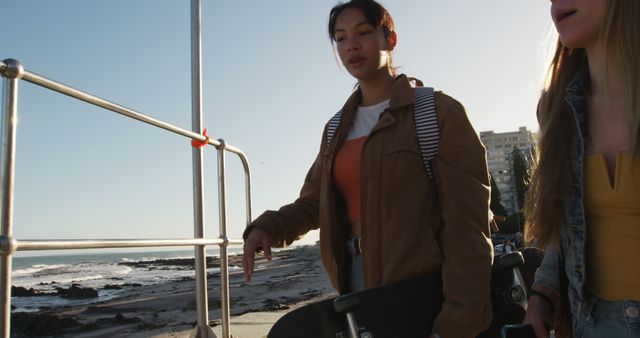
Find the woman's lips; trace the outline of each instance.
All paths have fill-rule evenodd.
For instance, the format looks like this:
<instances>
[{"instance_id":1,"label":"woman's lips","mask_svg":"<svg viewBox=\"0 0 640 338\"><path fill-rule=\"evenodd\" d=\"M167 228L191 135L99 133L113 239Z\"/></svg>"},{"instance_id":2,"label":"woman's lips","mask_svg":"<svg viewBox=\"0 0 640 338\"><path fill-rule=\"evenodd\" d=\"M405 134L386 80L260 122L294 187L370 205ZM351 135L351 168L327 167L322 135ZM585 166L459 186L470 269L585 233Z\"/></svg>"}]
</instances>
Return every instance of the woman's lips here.
<instances>
[{"instance_id":1,"label":"woman's lips","mask_svg":"<svg viewBox=\"0 0 640 338\"><path fill-rule=\"evenodd\" d=\"M362 66L366 60L364 57L352 57L354 58L350 58L348 62L351 67L357 67L355 68Z\"/></svg>"},{"instance_id":2,"label":"woman's lips","mask_svg":"<svg viewBox=\"0 0 640 338\"><path fill-rule=\"evenodd\" d=\"M559 23L575 14L578 11L574 10L563 10L565 11L560 11L555 15L556 19L556 22Z\"/></svg>"}]
</instances>

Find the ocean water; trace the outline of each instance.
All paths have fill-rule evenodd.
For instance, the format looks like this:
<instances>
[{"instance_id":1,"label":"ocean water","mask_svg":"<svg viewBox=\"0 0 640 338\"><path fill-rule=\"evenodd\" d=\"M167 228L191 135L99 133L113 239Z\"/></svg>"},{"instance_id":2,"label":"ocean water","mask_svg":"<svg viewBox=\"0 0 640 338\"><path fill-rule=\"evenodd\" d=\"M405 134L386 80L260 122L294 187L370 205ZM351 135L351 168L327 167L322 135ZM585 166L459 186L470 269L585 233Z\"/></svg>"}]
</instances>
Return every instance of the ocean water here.
<instances>
[{"instance_id":1,"label":"ocean water","mask_svg":"<svg viewBox=\"0 0 640 338\"><path fill-rule=\"evenodd\" d=\"M14 257L12 264L12 285L36 290L42 292L55 292L57 288L69 288L74 282L83 287L95 288L100 296L96 299L70 300L58 296L12 297L12 304L17 308L13 311L37 311L44 308L96 303L117 297L123 290L104 290L105 285L123 285L139 284L143 285L167 283L182 279L186 277L195 277L195 270L189 266L174 266L168 265L156 266L152 269L118 264L122 262L148 262L160 259L189 258L195 257L193 249L177 251L135 252L78 254L25 257ZM218 256L218 248L207 250L207 256ZM242 252L240 248L229 248L230 255ZM218 272L219 268L211 268L206 271L212 273ZM230 266L230 271L238 270L242 267Z\"/></svg>"}]
</instances>

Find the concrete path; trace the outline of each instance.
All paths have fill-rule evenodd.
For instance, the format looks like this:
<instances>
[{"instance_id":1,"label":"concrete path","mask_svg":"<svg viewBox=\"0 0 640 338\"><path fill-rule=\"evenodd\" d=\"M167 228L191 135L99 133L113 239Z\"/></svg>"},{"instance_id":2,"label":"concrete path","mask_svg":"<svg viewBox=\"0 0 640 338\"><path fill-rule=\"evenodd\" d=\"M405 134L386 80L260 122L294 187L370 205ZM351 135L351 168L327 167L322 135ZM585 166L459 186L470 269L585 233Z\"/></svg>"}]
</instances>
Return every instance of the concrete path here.
<instances>
[{"instance_id":1,"label":"concrete path","mask_svg":"<svg viewBox=\"0 0 640 338\"><path fill-rule=\"evenodd\" d=\"M230 331L233 338L259 338L266 337L269 331L275 322L287 312L254 312L231 318L231 326ZM213 330L217 337L222 337L222 326L217 326L213 328Z\"/></svg>"}]
</instances>

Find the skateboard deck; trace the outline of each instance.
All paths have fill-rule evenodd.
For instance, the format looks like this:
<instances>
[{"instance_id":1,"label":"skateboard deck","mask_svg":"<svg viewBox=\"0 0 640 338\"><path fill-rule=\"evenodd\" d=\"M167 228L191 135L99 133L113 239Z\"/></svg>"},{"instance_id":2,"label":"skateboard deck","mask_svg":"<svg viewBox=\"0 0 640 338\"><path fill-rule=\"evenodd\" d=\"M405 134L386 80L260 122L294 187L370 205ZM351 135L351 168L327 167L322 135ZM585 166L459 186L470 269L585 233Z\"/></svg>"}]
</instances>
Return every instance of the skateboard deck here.
<instances>
[{"instance_id":1,"label":"skateboard deck","mask_svg":"<svg viewBox=\"0 0 640 338\"><path fill-rule=\"evenodd\" d=\"M398 338L411 337L426 337L432 330L432 325L435 318L440 311L443 302L442 289L442 282L440 272L431 275L418 277L402 282L365 290L351 294L359 302L359 308L354 311L355 319L358 327L363 328L374 337ZM334 298L304 306L290 312L277 321L268 334L268 338L328 338L341 337L348 338L346 315L334 312Z\"/></svg>"},{"instance_id":2,"label":"skateboard deck","mask_svg":"<svg viewBox=\"0 0 640 338\"><path fill-rule=\"evenodd\" d=\"M375 338L398 338L425 337L432 331L434 319L440 311L443 301L441 273L435 273L431 275L418 277L402 282L370 289L350 294L358 300L359 307L354 313L358 327L363 328ZM529 248L517 253L507 254L495 258L491 282L493 310L493 319L490 328L480 334L478 338L500 338L500 331L504 325L521 323L525 315L526 291L530 287L533 274L541 262L543 254L540 250ZM276 322L268 334L268 338L297 338L301 337L316 338L349 338L346 314L337 313L334 308L334 299L329 299L301 307L288 313ZM516 284L524 285L524 299L519 302L506 300L505 295L511 294ZM519 277L514 274L514 268L522 272Z\"/></svg>"}]
</instances>

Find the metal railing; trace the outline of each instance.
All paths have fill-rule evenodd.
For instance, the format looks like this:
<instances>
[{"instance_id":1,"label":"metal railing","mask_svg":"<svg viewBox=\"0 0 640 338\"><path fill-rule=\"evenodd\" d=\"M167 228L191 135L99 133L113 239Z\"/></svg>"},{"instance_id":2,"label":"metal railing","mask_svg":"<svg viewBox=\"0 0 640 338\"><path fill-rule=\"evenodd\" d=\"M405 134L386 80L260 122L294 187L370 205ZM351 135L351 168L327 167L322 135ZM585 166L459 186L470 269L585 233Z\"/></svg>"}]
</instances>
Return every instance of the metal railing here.
<instances>
[{"instance_id":1,"label":"metal railing","mask_svg":"<svg viewBox=\"0 0 640 338\"><path fill-rule=\"evenodd\" d=\"M227 246L244 244L241 239L231 239L227 238L226 213L226 195L225 150L238 155L243 165L245 176L246 214L246 224L251 222L251 185L249 164L245 154L239 149L227 144L222 140L213 140L200 134L202 127L200 27L200 0L191 0L192 109L192 132L153 118L128 108L49 79L24 69L18 61L11 59L0 61L0 74L3 78L2 109L2 143L0 163L1 184L0 249L0 324L2 337L10 337L11 280L12 254L17 251L108 248L163 247L193 245L195 253L197 324L191 337L215 337L213 330L209 328L205 245L216 245L220 246L220 278L222 335L226 338L230 337L230 314L228 264ZM13 237L13 220L16 125L17 119L18 87L19 80L23 80L151 125L211 145L217 149L218 171L219 231L219 238L205 238L204 231L203 173L202 148L193 148L194 238L180 239L119 239L75 240L18 240Z\"/></svg>"}]
</instances>

